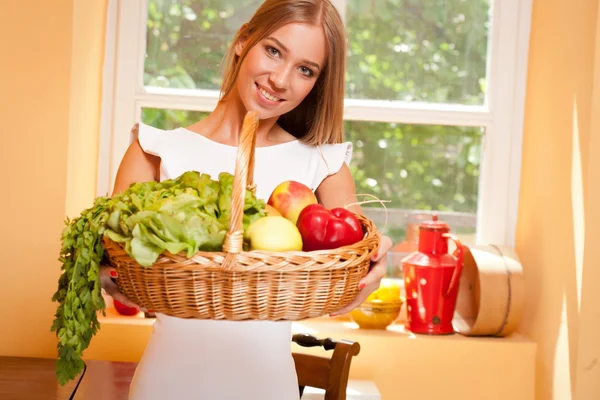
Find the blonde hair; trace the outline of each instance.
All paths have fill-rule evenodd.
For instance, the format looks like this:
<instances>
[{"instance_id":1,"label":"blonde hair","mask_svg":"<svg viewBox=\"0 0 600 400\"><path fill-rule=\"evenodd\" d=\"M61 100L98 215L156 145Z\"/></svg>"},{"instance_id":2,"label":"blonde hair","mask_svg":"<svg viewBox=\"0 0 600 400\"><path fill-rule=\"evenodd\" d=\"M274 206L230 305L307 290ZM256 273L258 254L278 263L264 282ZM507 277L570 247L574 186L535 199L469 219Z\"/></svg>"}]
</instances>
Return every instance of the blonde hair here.
<instances>
[{"instance_id":1,"label":"blonde hair","mask_svg":"<svg viewBox=\"0 0 600 400\"><path fill-rule=\"evenodd\" d=\"M242 62L251 48L271 33L285 25L292 23L301 23L322 27L325 35L327 54L327 60L312 90L299 106L278 118L279 125L284 129L307 144L318 145L329 143L339 143L343 140L342 136L346 44L343 22L335 7L329 0L266 0L259 8L248 23L243 25L236 35L228 51L224 64L223 83L221 87L221 101L225 100L235 85ZM235 46L241 39L246 41L240 56L236 55Z\"/></svg>"}]
</instances>

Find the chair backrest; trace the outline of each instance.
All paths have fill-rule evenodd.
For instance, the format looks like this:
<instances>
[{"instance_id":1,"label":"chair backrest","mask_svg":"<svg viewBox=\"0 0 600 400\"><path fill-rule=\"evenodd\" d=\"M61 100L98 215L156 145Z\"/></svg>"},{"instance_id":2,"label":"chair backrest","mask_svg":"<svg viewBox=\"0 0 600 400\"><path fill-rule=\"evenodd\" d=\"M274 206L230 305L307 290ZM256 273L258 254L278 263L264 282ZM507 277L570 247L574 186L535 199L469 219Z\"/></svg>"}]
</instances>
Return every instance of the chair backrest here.
<instances>
[{"instance_id":1,"label":"chair backrest","mask_svg":"<svg viewBox=\"0 0 600 400\"><path fill-rule=\"evenodd\" d=\"M359 355L360 347L359 343L346 340L342 340L336 341L330 338L320 339L308 334L295 334L292 339L297 344L304 347L321 347L328 351L333 350L331 357L323 357L295 352L293 353L300 390L300 395L302 395L305 385L325 390L325 400L345 400L351 361L353 356Z\"/></svg>"}]
</instances>

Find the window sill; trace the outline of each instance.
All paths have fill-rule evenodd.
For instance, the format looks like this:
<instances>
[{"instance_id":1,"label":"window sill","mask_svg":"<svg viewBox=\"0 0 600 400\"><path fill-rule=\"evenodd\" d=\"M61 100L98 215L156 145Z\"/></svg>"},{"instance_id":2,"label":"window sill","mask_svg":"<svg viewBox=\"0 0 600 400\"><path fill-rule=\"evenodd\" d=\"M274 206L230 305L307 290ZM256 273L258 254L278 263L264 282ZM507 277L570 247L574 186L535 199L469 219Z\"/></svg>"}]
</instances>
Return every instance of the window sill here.
<instances>
[{"instance_id":1,"label":"window sill","mask_svg":"<svg viewBox=\"0 0 600 400\"><path fill-rule=\"evenodd\" d=\"M520 344L528 346L534 343L518 333L506 338L484 337L469 337L458 334L448 335L424 335L414 334L404 328L404 324L400 320L383 330L369 329L360 329L357 324L343 317L321 317L292 323L292 333L306 333L320 337L329 336L335 339L346 339L358 341L362 338L368 337L373 338L383 338L404 339L419 342L450 343L468 343L473 345L486 343L495 346L516 345ZM98 319L102 327L111 326L126 326L133 329L146 330L150 333L155 319L151 318L145 318L143 313L133 316L123 316L119 314L112 308L107 308L105 316L100 315Z\"/></svg>"},{"instance_id":2,"label":"window sill","mask_svg":"<svg viewBox=\"0 0 600 400\"><path fill-rule=\"evenodd\" d=\"M514 334L506 338L482 337L469 337L457 334L449 335L424 335L414 334L405 329L401 319L395 323L382 330L370 329L360 329L357 324L344 317L321 317L292 323L292 333L307 333L321 337L325 331L333 338L340 339L344 338L348 339L360 336L403 339L420 341L451 342L488 343L501 346L507 343L513 343L532 344L531 340L519 334ZM99 315L98 319L102 327L109 325L117 325L151 327L156 319L150 318L145 318L143 313L133 316L123 316L117 313L114 308L107 308L105 316Z\"/></svg>"}]
</instances>

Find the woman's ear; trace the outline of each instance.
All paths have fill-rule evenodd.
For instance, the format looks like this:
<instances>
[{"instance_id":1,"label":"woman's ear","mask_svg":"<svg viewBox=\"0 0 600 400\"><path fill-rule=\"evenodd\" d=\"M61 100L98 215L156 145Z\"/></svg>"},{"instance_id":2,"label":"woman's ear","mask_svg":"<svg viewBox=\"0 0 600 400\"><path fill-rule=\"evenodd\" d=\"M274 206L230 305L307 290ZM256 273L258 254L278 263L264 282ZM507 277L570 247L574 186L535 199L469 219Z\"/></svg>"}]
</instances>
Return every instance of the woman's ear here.
<instances>
[{"instance_id":1,"label":"woman's ear","mask_svg":"<svg viewBox=\"0 0 600 400\"><path fill-rule=\"evenodd\" d=\"M248 25L247 23L242 25L239 32L239 38L236 43L235 46L235 52L238 57L241 56L241 55L246 43L248 35L247 30Z\"/></svg>"}]
</instances>

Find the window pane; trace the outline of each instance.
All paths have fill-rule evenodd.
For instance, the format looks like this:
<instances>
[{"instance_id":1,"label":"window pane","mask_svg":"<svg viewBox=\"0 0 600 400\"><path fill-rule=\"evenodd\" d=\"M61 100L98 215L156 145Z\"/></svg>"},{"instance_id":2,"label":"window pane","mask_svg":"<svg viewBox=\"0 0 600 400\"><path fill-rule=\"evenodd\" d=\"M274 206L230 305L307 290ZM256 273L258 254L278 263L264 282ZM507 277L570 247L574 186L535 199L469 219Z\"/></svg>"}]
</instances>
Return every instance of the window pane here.
<instances>
[{"instance_id":1,"label":"window pane","mask_svg":"<svg viewBox=\"0 0 600 400\"><path fill-rule=\"evenodd\" d=\"M415 248L417 235L414 229L423 219L423 212L428 219L435 212L440 219L449 223L452 231L468 244L475 241L476 218L482 149L483 128L428 125L410 125L367 122L345 121L345 139L355 144L351 168L356 184L357 193L372 195L381 200L386 200L387 222L386 227L386 212L379 202L363 205L366 214L387 234L391 237L395 245L395 252L408 253ZM359 201L373 200L373 196L359 196Z\"/></svg>"},{"instance_id":2,"label":"window pane","mask_svg":"<svg viewBox=\"0 0 600 400\"><path fill-rule=\"evenodd\" d=\"M144 84L148 86L193 89L219 89L221 81L221 63L229 44L237 31L252 15L263 0L148 0L148 11L146 53L144 72Z\"/></svg>"},{"instance_id":3,"label":"window pane","mask_svg":"<svg viewBox=\"0 0 600 400\"><path fill-rule=\"evenodd\" d=\"M490 6L490 0L347 0L346 21L349 38L347 86L347 98L417 101L441 103L484 104L486 84L486 61Z\"/></svg>"},{"instance_id":4,"label":"window pane","mask_svg":"<svg viewBox=\"0 0 600 400\"><path fill-rule=\"evenodd\" d=\"M142 122L153 127L166 130L171 130L180 127L186 127L208 116L208 113L204 112L166 109L144 108L142 110Z\"/></svg>"}]
</instances>

